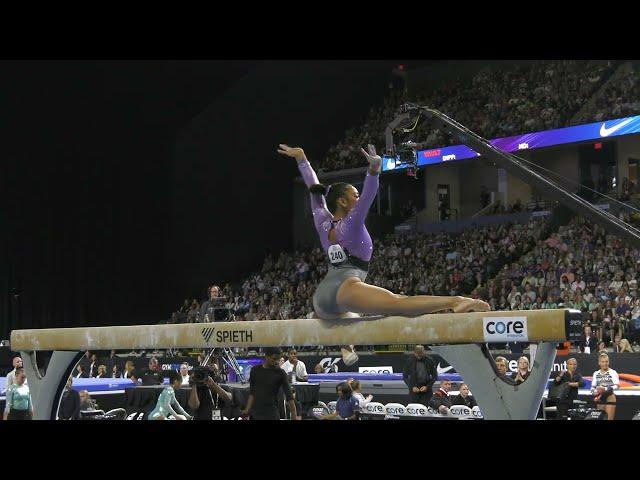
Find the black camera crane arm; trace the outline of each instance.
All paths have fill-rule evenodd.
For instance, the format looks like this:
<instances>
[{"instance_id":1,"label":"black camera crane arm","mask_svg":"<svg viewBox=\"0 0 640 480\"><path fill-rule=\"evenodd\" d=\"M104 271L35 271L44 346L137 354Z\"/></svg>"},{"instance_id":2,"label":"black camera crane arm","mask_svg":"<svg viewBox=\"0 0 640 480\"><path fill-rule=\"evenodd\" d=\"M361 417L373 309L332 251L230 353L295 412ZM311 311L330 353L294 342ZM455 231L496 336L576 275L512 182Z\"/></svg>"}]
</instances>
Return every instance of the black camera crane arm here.
<instances>
[{"instance_id":1,"label":"black camera crane arm","mask_svg":"<svg viewBox=\"0 0 640 480\"><path fill-rule=\"evenodd\" d=\"M584 216L602 227L609 232L618 236L635 247L640 247L640 230L619 219L615 216L598 208L579 196L566 190L530 168L518 156L498 150L486 140L441 112L437 110L413 104L406 104L401 107L400 112L397 116L388 126L385 132L386 136L387 150L392 149L395 153L395 147L393 141L393 131L418 114L425 118L433 127L444 131L485 158L506 171L557 201L573 211Z\"/></svg>"},{"instance_id":2,"label":"black camera crane arm","mask_svg":"<svg viewBox=\"0 0 640 480\"><path fill-rule=\"evenodd\" d=\"M383 154L390 156L396 156L396 149L393 137L393 132L401 128L406 128L415 122L416 116L415 111L406 111L397 115L388 125L385 130L385 138L386 148ZM421 114L418 111L418 116Z\"/></svg>"}]
</instances>

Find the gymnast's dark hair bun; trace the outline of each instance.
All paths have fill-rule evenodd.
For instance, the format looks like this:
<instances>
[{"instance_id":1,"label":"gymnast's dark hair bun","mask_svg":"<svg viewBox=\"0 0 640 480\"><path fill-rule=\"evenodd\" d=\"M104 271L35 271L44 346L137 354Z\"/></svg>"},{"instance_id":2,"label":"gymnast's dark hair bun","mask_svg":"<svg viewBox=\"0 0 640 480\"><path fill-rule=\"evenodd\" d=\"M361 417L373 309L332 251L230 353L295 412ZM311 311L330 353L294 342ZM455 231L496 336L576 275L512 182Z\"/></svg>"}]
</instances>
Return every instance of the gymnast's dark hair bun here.
<instances>
[{"instance_id":1,"label":"gymnast's dark hair bun","mask_svg":"<svg viewBox=\"0 0 640 480\"><path fill-rule=\"evenodd\" d=\"M319 194L325 196L326 198L327 207L331 213L335 215L338 206L337 203L338 199L343 197L347 192L348 188L352 185L343 182L333 183L330 187L320 184L316 184L309 187L309 191L313 194Z\"/></svg>"},{"instance_id":2,"label":"gymnast's dark hair bun","mask_svg":"<svg viewBox=\"0 0 640 480\"><path fill-rule=\"evenodd\" d=\"M315 184L310 187L309 186L309 191L314 194L326 195L328 191L328 187L322 184Z\"/></svg>"}]
</instances>

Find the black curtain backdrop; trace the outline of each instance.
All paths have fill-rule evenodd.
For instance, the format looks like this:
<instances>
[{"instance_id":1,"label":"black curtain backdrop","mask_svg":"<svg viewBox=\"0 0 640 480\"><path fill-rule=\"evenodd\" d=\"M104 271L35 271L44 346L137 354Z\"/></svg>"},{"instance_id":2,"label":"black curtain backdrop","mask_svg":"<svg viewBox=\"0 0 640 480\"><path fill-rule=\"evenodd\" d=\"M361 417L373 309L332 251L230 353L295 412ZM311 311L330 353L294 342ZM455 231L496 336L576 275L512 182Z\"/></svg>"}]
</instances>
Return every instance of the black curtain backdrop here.
<instances>
[{"instance_id":1,"label":"black curtain backdrop","mask_svg":"<svg viewBox=\"0 0 640 480\"><path fill-rule=\"evenodd\" d=\"M186 296L202 296L209 281L238 281L244 273L259 267L266 251L280 252L291 243L291 179L297 174L295 164L278 157L274 150L280 140L304 145L316 159L343 136L346 129L362 121L372 106L380 105L387 90L390 68L389 61L362 62L80 61L0 61L0 103L4 120L0 148L0 339L8 338L11 329L156 323L169 317ZM175 145L182 129L183 146L193 148L189 155Z\"/></svg>"},{"instance_id":2,"label":"black curtain backdrop","mask_svg":"<svg viewBox=\"0 0 640 480\"><path fill-rule=\"evenodd\" d=\"M0 249L0 338L7 338L11 329L145 323L157 323L170 308L165 298L166 280L164 255L169 209L168 185L176 132L249 68L235 62L17 61L0 63L0 102L4 116L0 183L2 198Z\"/></svg>"}]
</instances>

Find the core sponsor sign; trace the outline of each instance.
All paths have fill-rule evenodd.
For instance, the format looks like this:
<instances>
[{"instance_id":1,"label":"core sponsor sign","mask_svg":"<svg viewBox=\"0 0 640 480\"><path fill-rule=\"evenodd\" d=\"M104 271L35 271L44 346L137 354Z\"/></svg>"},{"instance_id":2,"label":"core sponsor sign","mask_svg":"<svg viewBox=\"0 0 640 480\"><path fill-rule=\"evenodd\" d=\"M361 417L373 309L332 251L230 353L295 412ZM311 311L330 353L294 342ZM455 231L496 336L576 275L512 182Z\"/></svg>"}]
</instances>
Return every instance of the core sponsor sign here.
<instances>
[{"instance_id":1,"label":"core sponsor sign","mask_svg":"<svg viewBox=\"0 0 640 480\"><path fill-rule=\"evenodd\" d=\"M524 342L528 341L527 316L519 317L487 317L483 318L483 327L484 341L488 343L517 342Z\"/></svg>"}]
</instances>

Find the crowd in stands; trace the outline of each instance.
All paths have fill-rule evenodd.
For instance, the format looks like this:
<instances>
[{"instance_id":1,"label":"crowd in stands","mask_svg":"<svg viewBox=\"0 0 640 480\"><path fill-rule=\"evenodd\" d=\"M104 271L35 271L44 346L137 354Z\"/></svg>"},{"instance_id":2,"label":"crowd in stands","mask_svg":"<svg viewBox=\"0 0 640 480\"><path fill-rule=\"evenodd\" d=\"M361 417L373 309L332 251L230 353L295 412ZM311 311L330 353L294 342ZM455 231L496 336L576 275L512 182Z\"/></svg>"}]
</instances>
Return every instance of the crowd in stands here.
<instances>
[{"instance_id":1,"label":"crowd in stands","mask_svg":"<svg viewBox=\"0 0 640 480\"><path fill-rule=\"evenodd\" d=\"M482 136L490 139L602 120L640 113L640 77L631 64L625 64L624 72L606 82L621 66L621 61L554 60L537 62L533 64L508 68L485 68L469 80L455 79L430 92L405 92L393 90L380 109L372 109L363 123L348 130L341 142L330 148L324 161L319 162L319 171L333 171L363 166L358 154L360 146L369 143L384 145L384 130L402 103L409 101L438 109ZM413 141L426 143L429 148L449 145L451 141L440 131L430 129L428 123L422 121L411 134Z\"/></svg>"},{"instance_id":2,"label":"crowd in stands","mask_svg":"<svg viewBox=\"0 0 640 480\"><path fill-rule=\"evenodd\" d=\"M539 211L548 210L554 203L549 201L545 201L538 198L530 198L532 199L524 204L520 199L516 199L512 204L505 205L498 199L492 204L485 205L485 210L482 211L483 215L493 216L500 215L507 215L525 212L528 211Z\"/></svg>"},{"instance_id":3,"label":"crowd in stands","mask_svg":"<svg viewBox=\"0 0 640 480\"><path fill-rule=\"evenodd\" d=\"M620 74L615 76L601 93L595 96L592 102L576 115L571 123L578 124L636 115L640 112L640 77L637 72L631 64L627 64L620 72Z\"/></svg>"},{"instance_id":4,"label":"crowd in stands","mask_svg":"<svg viewBox=\"0 0 640 480\"><path fill-rule=\"evenodd\" d=\"M518 258L541 238L547 223L544 218L532 219L527 225L513 224L502 224L471 228L458 235L443 233L435 234L413 233L391 235L381 241L376 241L373 248L376 253L372 259L370 273L367 281L395 292L408 295L461 295L471 292L477 285L481 285L498 272L501 264Z\"/></svg>"},{"instance_id":5,"label":"crowd in stands","mask_svg":"<svg viewBox=\"0 0 640 480\"><path fill-rule=\"evenodd\" d=\"M548 217L531 217L527 224L507 223L471 228L459 234L442 233L430 234L416 232L400 233L374 240L374 252L367 281L401 294L412 295L469 295L486 300L494 310L520 310L569 307L582 310L585 325L589 324L599 340L605 341L605 348L614 348L616 336L636 343L640 325L640 298L638 290L640 252L625 245L596 225L577 217L556 232L551 232ZM237 321L313 317L312 294L328 268L325 256L319 247L307 252L283 253L276 258L268 256L260 270L235 287L227 284L222 290L231 319Z\"/></svg>"},{"instance_id":6,"label":"crowd in stands","mask_svg":"<svg viewBox=\"0 0 640 480\"><path fill-rule=\"evenodd\" d=\"M504 205L498 200L491 206L487 214L492 215L505 215L509 214L520 213L529 209L533 210L537 211L541 209L537 203L530 208L526 205L523 205L520 199L517 199L514 203L506 206Z\"/></svg>"},{"instance_id":7,"label":"crowd in stands","mask_svg":"<svg viewBox=\"0 0 640 480\"><path fill-rule=\"evenodd\" d=\"M637 289L640 270L638 264L640 256L637 249L628 247L619 238L606 234L605 229L576 216L569 224L536 245L516 261L504 266L500 273L483 285L477 286L471 294L487 300L495 310L519 310L553 308L575 308L582 311L585 325L589 325L607 348L614 348L616 335L622 339L629 337L635 344L638 340L637 334L640 330L640 300Z\"/></svg>"}]
</instances>

